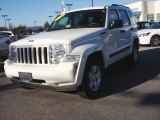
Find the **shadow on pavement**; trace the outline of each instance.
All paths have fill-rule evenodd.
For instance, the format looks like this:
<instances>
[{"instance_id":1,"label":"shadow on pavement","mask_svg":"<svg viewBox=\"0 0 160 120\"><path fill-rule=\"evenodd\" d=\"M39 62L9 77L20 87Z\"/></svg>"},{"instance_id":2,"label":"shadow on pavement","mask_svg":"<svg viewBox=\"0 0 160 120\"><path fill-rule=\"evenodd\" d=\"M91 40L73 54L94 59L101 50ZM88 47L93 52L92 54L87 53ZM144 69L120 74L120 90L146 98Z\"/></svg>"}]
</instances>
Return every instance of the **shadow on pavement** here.
<instances>
[{"instance_id":1,"label":"shadow on pavement","mask_svg":"<svg viewBox=\"0 0 160 120\"><path fill-rule=\"evenodd\" d=\"M4 63L0 63L0 73L3 72L4 72Z\"/></svg>"},{"instance_id":2,"label":"shadow on pavement","mask_svg":"<svg viewBox=\"0 0 160 120\"><path fill-rule=\"evenodd\" d=\"M103 92L101 96L99 97L104 97L117 93L127 90L144 83L156 77L160 74L160 48L156 48L154 49L140 51L139 58L139 62L137 66L135 67L129 67L126 65L125 60L123 60L109 67L105 72L105 83Z\"/></svg>"},{"instance_id":3,"label":"shadow on pavement","mask_svg":"<svg viewBox=\"0 0 160 120\"><path fill-rule=\"evenodd\" d=\"M148 94L144 96L142 96L142 99L138 104L146 106L153 106L160 107L160 93L152 93Z\"/></svg>"},{"instance_id":4,"label":"shadow on pavement","mask_svg":"<svg viewBox=\"0 0 160 120\"><path fill-rule=\"evenodd\" d=\"M8 90L10 90L14 89L19 88L16 84L11 83L4 85L0 86L0 92Z\"/></svg>"}]
</instances>

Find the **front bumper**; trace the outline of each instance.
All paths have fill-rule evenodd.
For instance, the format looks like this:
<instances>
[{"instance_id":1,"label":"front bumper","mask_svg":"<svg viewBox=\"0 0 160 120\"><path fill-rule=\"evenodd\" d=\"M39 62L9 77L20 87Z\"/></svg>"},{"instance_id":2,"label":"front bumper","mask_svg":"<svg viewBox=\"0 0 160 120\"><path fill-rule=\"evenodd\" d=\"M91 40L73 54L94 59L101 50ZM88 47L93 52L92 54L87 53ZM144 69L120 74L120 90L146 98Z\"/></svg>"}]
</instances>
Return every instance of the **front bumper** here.
<instances>
[{"instance_id":1,"label":"front bumper","mask_svg":"<svg viewBox=\"0 0 160 120\"><path fill-rule=\"evenodd\" d=\"M30 86L35 87L39 86L40 87L44 86L45 87L51 87L56 90L65 91L71 90L76 88L79 86L77 82L75 73L73 72L75 71L74 68L75 64L77 64L78 63L70 62L71 63L65 62L60 63L62 64L56 65L49 65L45 66L41 65L37 65L21 64L17 64L10 62L12 61L6 60L5 63L4 67L6 76L12 80L13 81L17 83L22 84L26 86ZM21 82L21 81L19 77L19 72L30 73L32 74L32 77L33 81L27 82ZM38 81L39 82L34 82L34 81Z\"/></svg>"},{"instance_id":2,"label":"front bumper","mask_svg":"<svg viewBox=\"0 0 160 120\"><path fill-rule=\"evenodd\" d=\"M11 81L16 84L20 86L31 88L38 88L51 89L55 91L71 91L76 90L79 88L77 86L71 85L63 86L59 87L55 85L56 86L52 85L39 83L29 82L21 82L20 79L16 78L12 78Z\"/></svg>"}]
</instances>

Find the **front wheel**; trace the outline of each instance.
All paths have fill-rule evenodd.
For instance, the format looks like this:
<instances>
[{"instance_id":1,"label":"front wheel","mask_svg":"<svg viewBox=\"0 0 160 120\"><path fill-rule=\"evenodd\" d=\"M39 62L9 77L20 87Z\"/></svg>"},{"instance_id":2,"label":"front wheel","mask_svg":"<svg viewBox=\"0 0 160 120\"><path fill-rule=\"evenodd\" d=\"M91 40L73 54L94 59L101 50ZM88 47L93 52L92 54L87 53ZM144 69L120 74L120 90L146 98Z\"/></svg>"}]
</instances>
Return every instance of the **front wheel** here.
<instances>
[{"instance_id":1,"label":"front wheel","mask_svg":"<svg viewBox=\"0 0 160 120\"><path fill-rule=\"evenodd\" d=\"M102 64L99 59L98 59L94 57L90 58L87 62L86 67L84 73L83 80L80 91L79 90L79 95L84 98L93 99L97 98L99 96L102 89L103 81L103 69Z\"/></svg>"}]
</instances>

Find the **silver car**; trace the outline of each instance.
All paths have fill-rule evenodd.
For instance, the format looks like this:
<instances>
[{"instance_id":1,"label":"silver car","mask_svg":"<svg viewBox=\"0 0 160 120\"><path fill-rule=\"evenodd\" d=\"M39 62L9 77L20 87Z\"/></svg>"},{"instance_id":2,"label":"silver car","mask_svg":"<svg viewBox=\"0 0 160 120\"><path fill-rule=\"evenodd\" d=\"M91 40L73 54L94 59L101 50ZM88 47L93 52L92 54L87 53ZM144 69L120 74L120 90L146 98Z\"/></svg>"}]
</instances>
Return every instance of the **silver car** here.
<instances>
[{"instance_id":1,"label":"silver car","mask_svg":"<svg viewBox=\"0 0 160 120\"><path fill-rule=\"evenodd\" d=\"M9 45L12 41L11 37L6 35L0 35L0 60L2 60L2 59L7 57L9 53Z\"/></svg>"}]
</instances>

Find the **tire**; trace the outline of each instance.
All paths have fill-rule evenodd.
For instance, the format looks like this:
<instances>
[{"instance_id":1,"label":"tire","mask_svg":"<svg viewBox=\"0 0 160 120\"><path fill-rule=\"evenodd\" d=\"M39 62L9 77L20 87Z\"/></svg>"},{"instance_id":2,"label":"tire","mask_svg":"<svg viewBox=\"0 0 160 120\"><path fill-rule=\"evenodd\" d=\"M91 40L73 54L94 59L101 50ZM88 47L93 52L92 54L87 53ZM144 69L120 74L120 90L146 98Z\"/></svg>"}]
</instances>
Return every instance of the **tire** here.
<instances>
[{"instance_id":1,"label":"tire","mask_svg":"<svg viewBox=\"0 0 160 120\"><path fill-rule=\"evenodd\" d=\"M135 43L133 44L132 53L128 56L127 61L128 65L131 66L136 66L138 63L138 45Z\"/></svg>"},{"instance_id":2,"label":"tire","mask_svg":"<svg viewBox=\"0 0 160 120\"><path fill-rule=\"evenodd\" d=\"M80 88L79 95L84 98L89 99L96 99L100 94L102 90L103 80L104 82L103 78L104 80L103 73L103 68L101 63L100 60L95 57L91 57L88 61L87 59L87 62L84 73L82 84Z\"/></svg>"},{"instance_id":3,"label":"tire","mask_svg":"<svg viewBox=\"0 0 160 120\"><path fill-rule=\"evenodd\" d=\"M154 46L159 46L160 44L160 36L156 35L151 38L151 43L150 41L151 46L156 47Z\"/></svg>"}]
</instances>

